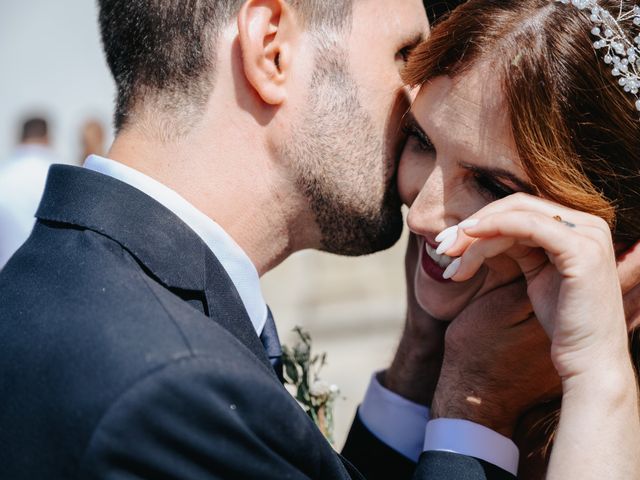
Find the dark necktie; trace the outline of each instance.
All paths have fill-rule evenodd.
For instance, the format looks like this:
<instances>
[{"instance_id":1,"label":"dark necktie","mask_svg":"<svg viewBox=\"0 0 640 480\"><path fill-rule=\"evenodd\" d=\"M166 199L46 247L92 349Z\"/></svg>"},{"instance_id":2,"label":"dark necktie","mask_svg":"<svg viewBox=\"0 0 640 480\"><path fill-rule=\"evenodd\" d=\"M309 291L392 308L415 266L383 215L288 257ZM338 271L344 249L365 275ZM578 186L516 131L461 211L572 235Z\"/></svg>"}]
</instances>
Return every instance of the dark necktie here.
<instances>
[{"instance_id":1,"label":"dark necktie","mask_svg":"<svg viewBox=\"0 0 640 480\"><path fill-rule=\"evenodd\" d=\"M273 316L269 308L266 322L261 335L260 334L260 339L264 347L270 362L276 374L282 383L284 380L283 373L282 350Z\"/></svg>"}]
</instances>

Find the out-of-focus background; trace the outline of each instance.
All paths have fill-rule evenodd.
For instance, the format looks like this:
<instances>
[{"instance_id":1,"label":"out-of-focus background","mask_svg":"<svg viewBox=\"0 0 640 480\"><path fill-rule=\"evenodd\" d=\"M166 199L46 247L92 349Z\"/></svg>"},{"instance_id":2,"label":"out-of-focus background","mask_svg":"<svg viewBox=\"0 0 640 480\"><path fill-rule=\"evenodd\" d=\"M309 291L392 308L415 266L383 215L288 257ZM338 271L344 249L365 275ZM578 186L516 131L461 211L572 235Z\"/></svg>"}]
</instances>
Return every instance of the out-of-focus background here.
<instances>
[{"instance_id":1,"label":"out-of-focus background","mask_svg":"<svg viewBox=\"0 0 640 480\"><path fill-rule=\"evenodd\" d=\"M33 115L48 120L51 148L59 163L81 164L88 141L93 149L107 148L112 138L111 117L115 90L102 54L96 20L97 10L95 2L88 0L23 0L0 2L0 166L12 155L19 138L23 121ZM275 315L283 343L291 343L295 338L291 331L295 325L302 326L312 334L315 352L328 352L328 363L321 378L340 387L342 395L335 408L337 447L342 445L357 406L362 398L372 372L385 367L391 360L402 328L404 316L403 240L390 251L363 258L343 258L310 251L298 253L263 278L264 294ZM432 8L440 9L442 2L426 2Z\"/></svg>"},{"instance_id":2,"label":"out-of-focus background","mask_svg":"<svg viewBox=\"0 0 640 480\"><path fill-rule=\"evenodd\" d=\"M97 24L97 8L92 0L19 0L21 1L0 1L0 162L8 156L18 139L22 120L30 116L43 116L48 120L54 149L61 162L78 164L81 160L80 130L83 123L91 117L99 120L110 135L111 115L115 88L102 54Z\"/></svg>"}]
</instances>

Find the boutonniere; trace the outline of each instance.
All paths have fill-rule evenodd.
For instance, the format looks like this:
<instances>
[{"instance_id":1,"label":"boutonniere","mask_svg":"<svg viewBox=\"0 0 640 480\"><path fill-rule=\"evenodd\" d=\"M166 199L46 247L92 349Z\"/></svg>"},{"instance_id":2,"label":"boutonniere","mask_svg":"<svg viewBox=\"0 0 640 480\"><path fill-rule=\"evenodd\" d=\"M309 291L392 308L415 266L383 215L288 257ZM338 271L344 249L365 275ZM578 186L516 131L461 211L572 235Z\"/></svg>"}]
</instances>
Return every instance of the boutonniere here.
<instances>
[{"instance_id":1,"label":"boutonniere","mask_svg":"<svg viewBox=\"0 0 640 480\"><path fill-rule=\"evenodd\" d=\"M293 331L297 334L298 339L292 348L283 345L283 362L285 377L285 384L293 386L295 398L322 432L329 442L333 444L334 419L333 412L335 401L339 396L339 388L320 379L320 372L326 364L326 352L319 355L312 355L312 341L310 335L300 327L295 327Z\"/></svg>"}]
</instances>

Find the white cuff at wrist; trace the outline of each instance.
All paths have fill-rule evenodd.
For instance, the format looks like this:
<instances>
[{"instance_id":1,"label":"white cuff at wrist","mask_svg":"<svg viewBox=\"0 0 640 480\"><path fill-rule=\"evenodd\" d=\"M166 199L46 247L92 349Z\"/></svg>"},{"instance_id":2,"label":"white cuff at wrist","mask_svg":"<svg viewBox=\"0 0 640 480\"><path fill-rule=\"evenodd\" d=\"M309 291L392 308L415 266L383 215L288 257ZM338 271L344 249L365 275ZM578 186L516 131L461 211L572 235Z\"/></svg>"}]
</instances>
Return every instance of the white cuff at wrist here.
<instances>
[{"instance_id":1,"label":"white cuff at wrist","mask_svg":"<svg viewBox=\"0 0 640 480\"><path fill-rule=\"evenodd\" d=\"M519 450L512 440L484 426L466 420L441 418L429 421L426 430L424 446L424 451L445 451L477 458L492 464L512 474L517 475L519 459Z\"/></svg>"},{"instance_id":2,"label":"white cuff at wrist","mask_svg":"<svg viewBox=\"0 0 640 480\"><path fill-rule=\"evenodd\" d=\"M422 451L425 430L430 412L428 408L414 403L383 387L378 380L377 374L374 374L359 410L360 419L370 432L389 447L416 463Z\"/></svg>"}]
</instances>

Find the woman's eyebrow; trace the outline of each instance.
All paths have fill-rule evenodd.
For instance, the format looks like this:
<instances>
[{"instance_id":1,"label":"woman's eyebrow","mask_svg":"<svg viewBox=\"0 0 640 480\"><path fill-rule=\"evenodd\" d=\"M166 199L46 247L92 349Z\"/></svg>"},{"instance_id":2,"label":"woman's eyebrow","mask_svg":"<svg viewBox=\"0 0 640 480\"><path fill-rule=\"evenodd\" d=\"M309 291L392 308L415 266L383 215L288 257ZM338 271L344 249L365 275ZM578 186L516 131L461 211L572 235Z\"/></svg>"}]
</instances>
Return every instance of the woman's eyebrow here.
<instances>
[{"instance_id":1,"label":"woman's eyebrow","mask_svg":"<svg viewBox=\"0 0 640 480\"><path fill-rule=\"evenodd\" d=\"M499 168L490 168L482 167L464 162L459 162L459 166L474 173L501 179L505 179L511 182L515 185L522 191L529 194L533 194L536 192L536 188L531 184L521 179L514 174L506 170Z\"/></svg>"}]
</instances>

